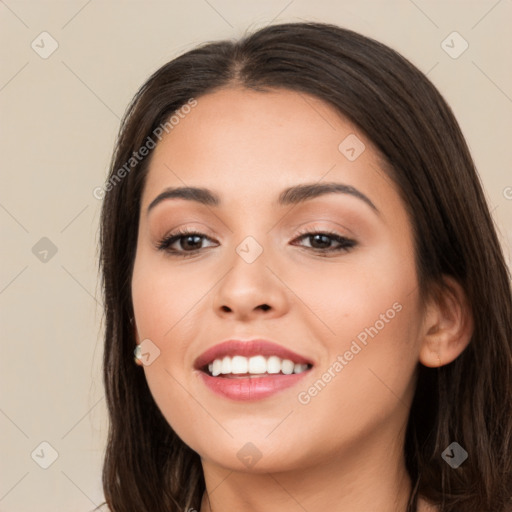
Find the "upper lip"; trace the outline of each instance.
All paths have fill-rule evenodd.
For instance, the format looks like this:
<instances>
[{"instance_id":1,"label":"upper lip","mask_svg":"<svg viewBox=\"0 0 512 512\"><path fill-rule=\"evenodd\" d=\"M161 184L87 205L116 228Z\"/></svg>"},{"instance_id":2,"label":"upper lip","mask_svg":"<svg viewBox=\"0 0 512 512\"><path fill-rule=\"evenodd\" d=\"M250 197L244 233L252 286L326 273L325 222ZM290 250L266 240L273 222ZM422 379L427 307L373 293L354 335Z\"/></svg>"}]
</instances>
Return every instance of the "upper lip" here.
<instances>
[{"instance_id":1,"label":"upper lip","mask_svg":"<svg viewBox=\"0 0 512 512\"><path fill-rule=\"evenodd\" d=\"M282 359L288 359L298 364L305 364L314 365L311 360L283 346L271 341L263 339L254 339L245 341L234 339L229 339L218 344L208 349L197 358L194 363L194 368L201 370L216 359L221 359L226 356L231 356L238 355L248 357L259 355L268 356L276 356Z\"/></svg>"}]
</instances>

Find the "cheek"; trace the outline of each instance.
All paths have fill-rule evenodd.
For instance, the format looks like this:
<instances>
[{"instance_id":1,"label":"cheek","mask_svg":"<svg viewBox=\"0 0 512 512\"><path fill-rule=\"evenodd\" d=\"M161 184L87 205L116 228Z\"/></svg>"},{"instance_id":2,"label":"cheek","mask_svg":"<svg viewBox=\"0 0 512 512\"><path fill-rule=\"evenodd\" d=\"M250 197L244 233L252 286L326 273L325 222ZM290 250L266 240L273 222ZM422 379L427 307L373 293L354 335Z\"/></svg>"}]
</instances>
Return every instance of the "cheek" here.
<instances>
[{"instance_id":1,"label":"cheek","mask_svg":"<svg viewBox=\"0 0 512 512\"><path fill-rule=\"evenodd\" d=\"M166 363L159 359L151 365L144 368L147 383L154 400L167 422L184 442L188 444L192 443L195 438L194 430L197 426L196 422L200 422L200 434L206 426L210 426L211 419L206 413L191 397L187 389L188 385L184 380L182 376L176 374L172 369L168 368Z\"/></svg>"},{"instance_id":2,"label":"cheek","mask_svg":"<svg viewBox=\"0 0 512 512\"><path fill-rule=\"evenodd\" d=\"M211 420L204 412L190 396L186 389L188 385L185 374L188 362L186 349L187 345L179 340L191 338L186 334L192 327L187 313L208 289L207 283L202 288L198 282L191 282L191 276L179 272L166 270L165 261L156 262L154 255L148 255L143 250L137 254L131 283L133 307L140 341L149 339L157 346L160 352L150 365L142 367L153 399L169 424L183 441L191 444L195 438L193 421L200 420L203 427Z\"/></svg>"},{"instance_id":3,"label":"cheek","mask_svg":"<svg viewBox=\"0 0 512 512\"><path fill-rule=\"evenodd\" d=\"M185 330L193 315L190 314L193 310L207 294L214 281L210 273L210 279L205 279L205 274L181 270L179 265L173 264L162 257L155 257L155 255L146 255L143 249L135 262L131 285L133 306L139 332L141 339L150 338L158 344L168 345L169 341L176 332Z\"/></svg>"},{"instance_id":4,"label":"cheek","mask_svg":"<svg viewBox=\"0 0 512 512\"><path fill-rule=\"evenodd\" d=\"M417 364L419 348L418 335L421 317L418 301L418 291L414 257L409 245L404 242L391 241L380 245L378 250L361 251L357 258L347 259L332 272L315 273L314 285L297 282L294 290L298 290L302 299L315 314L314 324L319 326L318 317L326 327L324 339L327 350L318 370L311 394L305 386L302 403L310 401L318 412L338 407L364 415L359 406L363 403L372 406L367 421L377 411L393 407L409 392L409 386Z\"/></svg>"},{"instance_id":5,"label":"cheek","mask_svg":"<svg viewBox=\"0 0 512 512\"><path fill-rule=\"evenodd\" d=\"M296 414L296 426L313 422L328 446L356 446L375 432L388 428L397 432L406 420L414 387L414 376L418 359L415 338L418 319L412 297L395 293L385 297L380 306L375 303L373 311L366 311L356 322L348 313L338 325L338 338L329 346L329 357L307 383L298 390ZM366 319L360 324L362 316ZM384 320L379 318L382 312Z\"/></svg>"},{"instance_id":6,"label":"cheek","mask_svg":"<svg viewBox=\"0 0 512 512\"><path fill-rule=\"evenodd\" d=\"M345 340L354 338L361 332L378 322L378 327L385 321L397 317L397 306L393 307L396 302L404 308L412 301L414 308L418 289L414 255L406 237L397 240L387 234L369 247L363 246L333 262L320 262L308 263L307 268L302 269L298 264L296 269L285 274L287 283L304 305L304 318L310 318L320 327L325 326L325 340L334 343L337 349L341 349ZM408 313L401 313L401 319ZM383 319L379 318L382 314L387 316Z\"/></svg>"}]
</instances>

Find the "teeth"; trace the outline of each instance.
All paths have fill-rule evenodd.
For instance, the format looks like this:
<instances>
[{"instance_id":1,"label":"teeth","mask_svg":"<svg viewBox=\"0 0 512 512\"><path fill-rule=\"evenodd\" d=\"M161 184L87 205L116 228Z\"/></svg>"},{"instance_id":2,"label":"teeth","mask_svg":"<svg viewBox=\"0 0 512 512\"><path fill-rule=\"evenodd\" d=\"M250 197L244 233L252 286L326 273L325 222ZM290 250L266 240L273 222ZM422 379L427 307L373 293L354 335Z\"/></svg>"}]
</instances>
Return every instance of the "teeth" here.
<instances>
[{"instance_id":1,"label":"teeth","mask_svg":"<svg viewBox=\"0 0 512 512\"><path fill-rule=\"evenodd\" d=\"M244 374L248 372L248 360L246 357L240 356L234 356L231 361L231 373L234 374ZM214 364L215 366L215 362L214 360Z\"/></svg>"},{"instance_id":2,"label":"teeth","mask_svg":"<svg viewBox=\"0 0 512 512\"><path fill-rule=\"evenodd\" d=\"M213 361L212 374L212 375L216 376L220 374L221 371L222 361L218 359L217 359Z\"/></svg>"},{"instance_id":3,"label":"teeth","mask_svg":"<svg viewBox=\"0 0 512 512\"><path fill-rule=\"evenodd\" d=\"M281 370L283 373L288 375L293 373L294 369L294 365L293 361L286 359L282 361Z\"/></svg>"},{"instance_id":4,"label":"teeth","mask_svg":"<svg viewBox=\"0 0 512 512\"><path fill-rule=\"evenodd\" d=\"M267 364L266 359L262 356L254 356L249 359L248 372L252 374L262 374L266 373L267 369Z\"/></svg>"},{"instance_id":5,"label":"teeth","mask_svg":"<svg viewBox=\"0 0 512 512\"><path fill-rule=\"evenodd\" d=\"M235 374L233 375L250 374L256 375L269 374L277 374L281 373L287 375L301 373L308 369L308 365L295 363L288 359L282 359L276 356L271 356L266 358L262 355L253 356L249 358L237 355L232 357L226 356L221 359L216 359L208 365L208 369L212 376L224 375Z\"/></svg>"},{"instance_id":6,"label":"teeth","mask_svg":"<svg viewBox=\"0 0 512 512\"><path fill-rule=\"evenodd\" d=\"M293 373L300 373L306 369L307 369L307 365L298 364L294 364Z\"/></svg>"},{"instance_id":7,"label":"teeth","mask_svg":"<svg viewBox=\"0 0 512 512\"><path fill-rule=\"evenodd\" d=\"M223 374L227 374L231 373L231 358L227 356L223 358L222 362L221 373Z\"/></svg>"},{"instance_id":8,"label":"teeth","mask_svg":"<svg viewBox=\"0 0 512 512\"><path fill-rule=\"evenodd\" d=\"M268 358L267 363L267 372L270 374L275 374L280 373L281 369L281 359L276 356L272 356Z\"/></svg>"}]
</instances>

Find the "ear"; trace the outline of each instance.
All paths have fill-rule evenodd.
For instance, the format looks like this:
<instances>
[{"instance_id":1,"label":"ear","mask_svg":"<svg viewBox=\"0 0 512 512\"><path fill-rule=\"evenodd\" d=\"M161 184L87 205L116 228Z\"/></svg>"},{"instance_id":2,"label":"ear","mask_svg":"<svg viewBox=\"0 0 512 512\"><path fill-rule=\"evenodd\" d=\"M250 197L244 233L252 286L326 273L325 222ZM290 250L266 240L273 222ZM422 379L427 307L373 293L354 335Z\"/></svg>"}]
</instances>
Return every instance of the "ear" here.
<instances>
[{"instance_id":1,"label":"ear","mask_svg":"<svg viewBox=\"0 0 512 512\"><path fill-rule=\"evenodd\" d=\"M473 315L463 288L455 279L449 276L443 276L444 284L435 298L431 298L426 308L422 329L422 342L419 355L419 362L428 367L439 367L451 363L463 352L470 342L474 328Z\"/></svg>"}]
</instances>

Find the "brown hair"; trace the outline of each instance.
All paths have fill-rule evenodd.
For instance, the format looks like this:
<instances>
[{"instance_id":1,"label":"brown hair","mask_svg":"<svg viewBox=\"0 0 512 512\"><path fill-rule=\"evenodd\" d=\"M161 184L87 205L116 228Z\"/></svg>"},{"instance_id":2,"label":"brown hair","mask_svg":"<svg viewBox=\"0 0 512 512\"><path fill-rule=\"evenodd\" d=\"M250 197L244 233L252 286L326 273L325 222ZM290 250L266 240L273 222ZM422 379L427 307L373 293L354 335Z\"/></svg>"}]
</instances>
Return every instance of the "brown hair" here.
<instances>
[{"instance_id":1,"label":"brown hair","mask_svg":"<svg viewBox=\"0 0 512 512\"><path fill-rule=\"evenodd\" d=\"M504 512L510 510L512 481L512 402L511 398L512 354L512 297L509 273L470 153L452 111L425 75L395 51L374 40L327 23L276 23L235 41L208 42L176 58L158 69L137 92L123 119L111 165L109 182L144 144L148 137L188 100L232 85L260 91L282 88L314 95L330 104L361 129L379 150L388 175L398 186L415 234L415 259L422 298L443 289L443 275L451 276L462 286L473 312L474 332L469 346L454 362L434 370L419 364L417 387L410 413L404 450L415 493L408 510L413 510L419 494L440 507L441 512ZM103 473L105 500L113 512L176 512L199 507L205 486L200 458L173 432L153 400L144 375L132 360L135 341L132 325L131 278L136 248L140 202L151 152L105 193L101 217L100 256L105 309L104 378L110 423ZM440 455L455 440L470 454L459 468L453 470Z\"/></svg>"}]
</instances>

